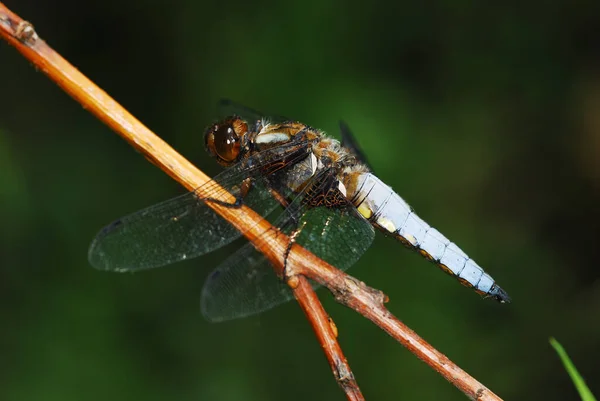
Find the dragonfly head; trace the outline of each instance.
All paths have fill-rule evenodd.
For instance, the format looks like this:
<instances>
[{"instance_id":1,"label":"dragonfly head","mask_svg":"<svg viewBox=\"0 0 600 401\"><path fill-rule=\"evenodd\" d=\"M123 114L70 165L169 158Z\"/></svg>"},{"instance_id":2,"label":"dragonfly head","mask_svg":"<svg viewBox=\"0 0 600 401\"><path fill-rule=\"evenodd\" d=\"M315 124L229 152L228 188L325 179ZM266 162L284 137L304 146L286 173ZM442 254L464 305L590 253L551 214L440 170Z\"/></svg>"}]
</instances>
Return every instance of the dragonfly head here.
<instances>
[{"instance_id":1,"label":"dragonfly head","mask_svg":"<svg viewBox=\"0 0 600 401\"><path fill-rule=\"evenodd\" d=\"M216 158L218 163L225 166L231 165L238 161L242 152L242 143L248 131L248 126L246 122L237 116L233 116L212 125L208 127L205 133L205 145L206 149L212 156Z\"/></svg>"}]
</instances>

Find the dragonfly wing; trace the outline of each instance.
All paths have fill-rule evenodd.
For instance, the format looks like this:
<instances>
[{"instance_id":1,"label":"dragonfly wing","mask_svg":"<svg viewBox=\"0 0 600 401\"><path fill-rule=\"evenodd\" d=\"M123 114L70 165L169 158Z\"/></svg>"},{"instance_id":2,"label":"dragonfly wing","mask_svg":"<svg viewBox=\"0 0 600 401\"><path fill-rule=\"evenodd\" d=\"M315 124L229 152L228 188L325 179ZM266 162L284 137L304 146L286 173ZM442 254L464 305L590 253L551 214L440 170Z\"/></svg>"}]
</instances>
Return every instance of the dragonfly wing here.
<instances>
[{"instance_id":1,"label":"dragonfly wing","mask_svg":"<svg viewBox=\"0 0 600 401\"><path fill-rule=\"evenodd\" d=\"M202 314L210 321L217 322L253 315L272 308L293 298L292 292L275 274L269 261L250 244L246 244L210 274L204 286L201 299ZM352 266L368 248L371 244L375 235L372 225L362 217L351 204L347 203L338 207L309 206L301 194L293 201L274 224L287 234L296 230L298 243L322 259L341 270L345 270ZM263 234L263 238L274 233L268 232ZM318 287L318 283L313 283L313 287Z\"/></svg>"},{"instance_id":2,"label":"dragonfly wing","mask_svg":"<svg viewBox=\"0 0 600 401\"><path fill-rule=\"evenodd\" d=\"M271 122L278 122L291 121L291 119L283 116L267 114L263 113L229 99L221 99L218 104L218 114L222 117L228 117L236 115L244 119L249 123L255 123L260 120L265 119Z\"/></svg>"},{"instance_id":3,"label":"dragonfly wing","mask_svg":"<svg viewBox=\"0 0 600 401\"><path fill-rule=\"evenodd\" d=\"M317 207L309 209L302 217L300 221L300 227L306 222L305 227L301 229L297 239L298 243L328 263L341 270L346 270L356 263L373 242L375 232L372 225L351 205L344 208L331 209L326 207Z\"/></svg>"},{"instance_id":4,"label":"dragonfly wing","mask_svg":"<svg viewBox=\"0 0 600 401\"><path fill-rule=\"evenodd\" d=\"M90 263L98 269L116 271L134 271L157 267L202 255L223 246L239 237L241 233L206 205L209 200L204 201L197 195L197 191L192 191L117 220L102 229L91 244L88 255ZM242 201L258 213L267 214L277 207L277 202L273 200L268 191L264 191L260 182L256 182ZM235 196L239 194L239 187L228 188Z\"/></svg>"},{"instance_id":5,"label":"dragonfly wing","mask_svg":"<svg viewBox=\"0 0 600 401\"><path fill-rule=\"evenodd\" d=\"M270 172L267 162L273 163L278 166L277 162L284 160L291 166L300 158L304 157L295 146L287 147L283 146L259 153L226 170L207 183L202 191L196 190L140 211L117 220L102 229L91 244L88 254L88 258L91 264L98 269L123 272L140 270L157 267L196 257L222 247L239 237L241 233L209 207L210 199L203 199L197 194L205 190L214 194L213 198L219 199L219 192L211 189L220 186L234 196L240 198L244 204L263 216L272 212L279 204L272 196L269 190L268 176ZM242 197L242 181L249 179L253 182L250 190ZM290 158L290 152L297 156Z\"/></svg>"},{"instance_id":6,"label":"dragonfly wing","mask_svg":"<svg viewBox=\"0 0 600 401\"><path fill-rule=\"evenodd\" d=\"M201 307L202 313L207 320L214 322L224 321L249 316L271 308L276 305L291 299L292 295L287 287L275 274L269 262L263 254L255 250L251 243L247 243L227 259L208 276L203 288L201 298Z\"/></svg>"},{"instance_id":7,"label":"dragonfly wing","mask_svg":"<svg viewBox=\"0 0 600 401\"><path fill-rule=\"evenodd\" d=\"M349 127L345 122L340 120L339 124L341 136L341 144L352 152L357 159L364 164L369 168L369 170L373 171L372 167L368 161L357 141L351 131Z\"/></svg>"}]
</instances>

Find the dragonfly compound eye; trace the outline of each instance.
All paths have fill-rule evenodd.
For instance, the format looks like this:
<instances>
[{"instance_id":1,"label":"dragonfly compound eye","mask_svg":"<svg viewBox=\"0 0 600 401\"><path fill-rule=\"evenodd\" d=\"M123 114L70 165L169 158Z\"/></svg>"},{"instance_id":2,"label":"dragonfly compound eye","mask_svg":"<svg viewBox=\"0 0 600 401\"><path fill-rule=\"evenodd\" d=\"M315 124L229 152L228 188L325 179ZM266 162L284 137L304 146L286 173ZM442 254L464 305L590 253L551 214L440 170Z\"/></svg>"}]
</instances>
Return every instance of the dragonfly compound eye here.
<instances>
[{"instance_id":1,"label":"dragonfly compound eye","mask_svg":"<svg viewBox=\"0 0 600 401\"><path fill-rule=\"evenodd\" d=\"M237 161L240 154L242 137L246 134L248 128L246 123L241 119L234 117L209 127L205 135L205 144L208 151L212 156L216 157L218 162L223 165L229 165Z\"/></svg>"}]
</instances>

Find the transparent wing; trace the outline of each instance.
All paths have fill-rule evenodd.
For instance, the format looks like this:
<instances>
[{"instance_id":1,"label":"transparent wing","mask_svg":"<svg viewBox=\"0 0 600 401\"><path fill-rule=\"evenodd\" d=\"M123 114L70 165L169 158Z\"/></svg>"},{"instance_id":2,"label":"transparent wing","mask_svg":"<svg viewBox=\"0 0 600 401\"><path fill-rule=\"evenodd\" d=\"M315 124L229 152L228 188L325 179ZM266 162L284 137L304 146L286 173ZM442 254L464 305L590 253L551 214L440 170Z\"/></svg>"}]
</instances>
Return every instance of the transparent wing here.
<instances>
[{"instance_id":1,"label":"transparent wing","mask_svg":"<svg viewBox=\"0 0 600 401\"><path fill-rule=\"evenodd\" d=\"M88 258L92 266L101 270L120 271L134 271L162 266L201 255L224 246L239 237L241 233L206 205L212 200L199 198L197 190L142 210L117 220L102 229L93 241L89 249ZM263 216L267 215L277 207L279 203L270 195L268 182L269 168L266 163L275 163L286 158L286 163L293 165L298 157L303 157L299 152L296 157L288 158L290 151L296 151L298 147L288 147L283 146L266 152L262 152L230 168L218 175L210 182L205 185L208 190L217 183L236 197L240 197L242 192L241 185L245 179L252 179L252 185L247 195L242 198L242 202ZM218 198L218 193L213 197Z\"/></svg>"},{"instance_id":2,"label":"transparent wing","mask_svg":"<svg viewBox=\"0 0 600 401\"><path fill-rule=\"evenodd\" d=\"M218 104L218 114L222 117L228 117L236 115L246 120L249 124L254 123L265 118L272 122L278 122L291 121L291 119L283 116L266 114L236 102L229 99L221 99Z\"/></svg>"},{"instance_id":3,"label":"transparent wing","mask_svg":"<svg viewBox=\"0 0 600 401\"><path fill-rule=\"evenodd\" d=\"M202 313L208 321L218 322L243 317L262 312L287 301L293 298L292 292L275 274L268 260L249 243L244 246L226 260L210 274L205 283L201 298ZM300 229L296 242L338 269L345 270L352 266L369 247L374 239L374 230L370 223L361 216L351 204L347 203L338 207L309 206L305 194L297 197L274 224L287 234ZM314 283L315 289L319 285ZM271 234L266 232L263 236Z\"/></svg>"},{"instance_id":4,"label":"transparent wing","mask_svg":"<svg viewBox=\"0 0 600 401\"><path fill-rule=\"evenodd\" d=\"M369 168L369 170L373 171L372 167L368 161L357 141L351 131L349 127L344 121L340 120L339 124L341 136L341 144L352 152L357 159L364 164Z\"/></svg>"}]
</instances>

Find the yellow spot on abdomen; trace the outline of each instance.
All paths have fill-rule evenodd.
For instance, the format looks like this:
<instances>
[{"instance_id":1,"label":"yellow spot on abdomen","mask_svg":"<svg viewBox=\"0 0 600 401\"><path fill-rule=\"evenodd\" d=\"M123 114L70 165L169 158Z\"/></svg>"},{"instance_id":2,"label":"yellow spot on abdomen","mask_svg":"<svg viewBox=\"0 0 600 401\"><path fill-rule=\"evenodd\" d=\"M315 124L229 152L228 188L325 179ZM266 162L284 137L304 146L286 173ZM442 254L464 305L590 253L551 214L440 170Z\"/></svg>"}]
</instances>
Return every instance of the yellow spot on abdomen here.
<instances>
[{"instance_id":1,"label":"yellow spot on abdomen","mask_svg":"<svg viewBox=\"0 0 600 401\"><path fill-rule=\"evenodd\" d=\"M369 219L372 217L373 213L371 209L369 207L364 201L357 209L360 214L367 219Z\"/></svg>"},{"instance_id":2,"label":"yellow spot on abdomen","mask_svg":"<svg viewBox=\"0 0 600 401\"><path fill-rule=\"evenodd\" d=\"M404 237L411 245L415 246L417 241L416 242L416 238L413 235L409 234L405 234Z\"/></svg>"},{"instance_id":3,"label":"yellow spot on abdomen","mask_svg":"<svg viewBox=\"0 0 600 401\"><path fill-rule=\"evenodd\" d=\"M389 219L385 217L381 217L377 220L377 224L381 226L383 228L393 234L396 230L396 228L393 222Z\"/></svg>"}]
</instances>

